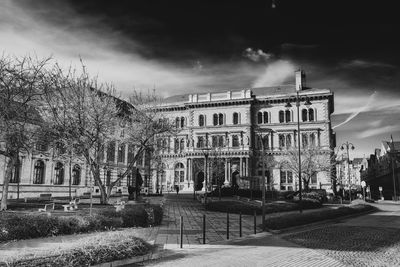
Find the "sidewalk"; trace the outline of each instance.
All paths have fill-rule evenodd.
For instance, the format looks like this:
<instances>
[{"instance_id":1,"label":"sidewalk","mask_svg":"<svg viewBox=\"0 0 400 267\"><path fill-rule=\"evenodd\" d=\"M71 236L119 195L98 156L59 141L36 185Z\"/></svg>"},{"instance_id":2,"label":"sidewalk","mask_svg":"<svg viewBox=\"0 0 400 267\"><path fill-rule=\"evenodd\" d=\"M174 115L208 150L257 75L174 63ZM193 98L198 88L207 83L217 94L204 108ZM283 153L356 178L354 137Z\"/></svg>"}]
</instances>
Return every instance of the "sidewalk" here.
<instances>
[{"instance_id":1,"label":"sidewalk","mask_svg":"<svg viewBox=\"0 0 400 267\"><path fill-rule=\"evenodd\" d=\"M146 266L241 266L297 266L317 267L324 266L335 266L340 267L345 265L332 258L326 256L320 253L316 250L305 248L267 233L261 233L256 235L252 235L238 240L227 241L181 249L170 249L170 255L166 257L150 262L146 262Z\"/></svg>"}]
</instances>

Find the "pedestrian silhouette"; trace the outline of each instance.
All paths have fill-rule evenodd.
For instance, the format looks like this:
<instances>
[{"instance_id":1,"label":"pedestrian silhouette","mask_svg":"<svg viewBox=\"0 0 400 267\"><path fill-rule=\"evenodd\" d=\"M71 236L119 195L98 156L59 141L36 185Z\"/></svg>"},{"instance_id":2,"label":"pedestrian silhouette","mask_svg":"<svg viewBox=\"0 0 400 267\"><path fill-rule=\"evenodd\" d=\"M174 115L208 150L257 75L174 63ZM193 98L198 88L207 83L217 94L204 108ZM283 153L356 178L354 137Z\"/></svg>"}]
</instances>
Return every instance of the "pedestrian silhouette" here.
<instances>
[{"instance_id":1,"label":"pedestrian silhouette","mask_svg":"<svg viewBox=\"0 0 400 267\"><path fill-rule=\"evenodd\" d=\"M179 192L179 186L176 186L175 188L176 190L177 196Z\"/></svg>"}]
</instances>

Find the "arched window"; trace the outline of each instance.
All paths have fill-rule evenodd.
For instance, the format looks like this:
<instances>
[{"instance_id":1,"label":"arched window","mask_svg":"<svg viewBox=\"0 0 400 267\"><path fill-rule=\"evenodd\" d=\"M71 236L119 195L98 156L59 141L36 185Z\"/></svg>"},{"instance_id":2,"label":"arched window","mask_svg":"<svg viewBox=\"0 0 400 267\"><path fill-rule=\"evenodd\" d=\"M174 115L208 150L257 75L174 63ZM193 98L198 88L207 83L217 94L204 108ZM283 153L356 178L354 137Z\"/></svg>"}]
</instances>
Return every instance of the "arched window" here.
<instances>
[{"instance_id":1,"label":"arched window","mask_svg":"<svg viewBox=\"0 0 400 267\"><path fill-rule=\"evenodd\" d=\"M110 142L107 148L107 161L109 161L114 162L115 160L115 149L116 145L115 142Z\"/></svg>"},{"instance_id":2,"label":"arched window","mask_svg":"<svg viewBox=\"0 0 400 267\"><path fill-rule=\"evenodd\" d=\"M213 117L213 124L214 126L218 125L218 114L214 114Z\"/></svg>"},{"instance_id":3,"label":"arched window","mask_svg":"<svg viewBox=\"0 0 400 267\"><path fill-rule=\"evenodd\" d=\"M45 165L43 161L41 160L37 160L34 167L34 172L33 183L36 184L42 184L44 183Z\"/></svg>"},{"instance_id":4,"label":"arched window","mask_svg":"<svg viewBox=\"0 0 400 267\"><path fill-rule=\"evenodd\" d=\"M285 113L285 118L286 122L290 122L291 120L291 114L290 110L286 110Z\"/></svg>"},{"instance_id":5,"label":"arched window","mask_svg":"<svg viewBox=\"0 0 400 267\"><path fill-rule=\"evenodd\" d=\"M204 115L199 115L199 126L204 126Z\"/></svg>"},{"instance_id":6,"label":"arched window","mask_svg":"<svg viewBox=\"0 0 400 267\"><path fill-rule=\"evenodd\" d=\"M314 111L311 107L309 110L309 121L314 121Z\"/></svg>"},{"instance_id":7,"label":"arched window","mask_svg":"<svg viewBox=\"0 0 400 267\"><path fill-rule=\"evenodd\" d=\"M310 135L310 145L311 147L315 147L316 145L316 141L315 134L313 133L311 134Z\"/></svg>"},{"instance_id":8,"label":"arched window","mask_svg":"<svg viewBox=\"0 0 400 267\"><path fill-rule=\"evenodd\" d=\"M279 148L284 148L285 146L285 135L281 134L279 134Z\"/></svg>"},{"instance_id":9,"label":"arched window","mask_svg":"<svg viewBox=\"0 0 400 267\"><path fill-rule=\"evenodd\" d=\"M220 147L224 147L224 137L223 136L219 136L218 139L218 146Z\"/></svg>"},{"instance_id":10,"label":"arched window","mask_svg":"<svg viewBox=\"0 0 400 267\"><path fill-rule=\"evenodd\" d=\"M63 184L64 180L64 167L62 163L61 162L57 162L55 166L55 175L54 184L58 185Z\"/></svg>"},{"instance_id":11,"label":"arched window","mask_svg":"<svg viewBox=\"0 0 400 267\"><path fill-rule=\"evenodd\" d=\"M307 109L302 109L302 121L307 121Z\"/></svg>"},{"instance_id":12,"label":"arched window","mask_svg":"<svg viewBox=\"0 0 400 267\"><path fill-rule=\"evenodd\" d=\"M128 164L134 160L135 149L134 145L130 144L129 146L128 144Z\"/></svg>"},{"instance_id":13,"label":"arched window","mask_svg":"<svg viewBox=\"0 0 400 267\"><path fill-rule=\"evenodd\" d=\"M284 118L285 116L284 111L280 110L282 111L279 111L279 122L282 123L284 122Z\"/></svg>"},{"instance_id":14,"label":"arched window","mask_svg":"<svg viewBox=\"0 0 400 267\"><path fill-rule=\"evenodd\" d=\"M177 117L176 116L175 123L176 128L179 128L180 124L180 119L181 118Z\"/></svg>"},{"instance_id":15,"label":"arched window","mask_svg":"<svg viewBox=\"0 0 400 267\"><path fill-rule=\"evenodd\" d=\"M175 180L176 184L178 182L184 182L185 171L183 163L177 163L175 166Z\"/></svg>"},{"instance_id":16,"label":"arched window","mask_svg":"<svg viewBox=\"0 0 400 267\"><path fill-rule=\"evenodd\" d=\"M239 114L235 112L234 114L233 112L233 124L239 124Z\"/></svg>"},{"instance_id":17,"label":"arched window","mask_svg":"<svg viewBox=\"0 0 400 267\"><path fill-rule=\"evenodd\" d=\"M239 140L238 135L232 135L232 147L239 147Z\"/></svg>"},{"instance_id":18,"label":"arched window","mask_svg":"<svg viewBox=\"0 0 400 267\"><path fill-rule=\"evenodd\" d=\"M218 136L212 136L212 147L217 147L218 145Z\"/></svg>"},{"instance_id":19,"label":"arched window","mask_svg":"<svg viewBox=\"0 0 400 267\"><path fill-rule=\"evenodd\" d=\"M183 151L185 146L185 142L184 139L181 139L180 142L180 151Z\"/></svg>"},{"instance_id":20,"label":"arched window","mask_svg":"<svg viewBox=\"0 0 400 267\"><path fill-rule=\"evenodd\" d=\"M308 138L307 134L303 133L302 136L302 143L304 148L308 147Z\"/></svg>"},{"instance_id":21,"label":"arched window","mask_svg":"<svg viewBox=\"0 0 400 267\"><path fill-rule=\"evenodd\" d=\"M218 116L218 121L219 125L223 125L224 123L224 115L220 113Z\"/></svg>"},{"instance_id":22,"label":"arched window","mask_svg":"<svg viewBox=\"0 0 400 267\"><path fill-rule=\"evenodd\" d=\"M263 112L263 123L268 123L268 118L269 120L268 116L268 112Z\"/></svg>"},{"instance_id":23,"label":"arched window","mask_svg":"<svg viewBox=\"0 0 400 267\"><path fill-rule=\"evenodd\" d=\"M18 159L18 161L14 166L13 170L12 171L11 178L9 182L10 183L18 183L20 182L20 178L21 168L22 167L20 162Z\"/></svg>"},{"instance_id":24,"label":"arched window","mask_svg":"<svg viewBox=\"0 0 400 267\"><path fill-rule=\"evenodd\" d=\"M174 140L174 151L175 153L178 152L179 148L180 143L179 145L179 140L180 139L176 138Z\"/></svg>"},{"instance_id":25,"label":"arched window","mask_svg":"<svg viewBox=\"0 0 400 267\"><path fill-rule=\"evenodd\" d=\"M184 128L185 126L185 118L183 117L181 117L181 128Z\"/></svg>"},{"instance_id":26,"label":"arched window","mask_svg":"<svg viewBox=\"0 0 400 267\"><path fill-rule=\"evenodd\" d=\"M75 165L73 168L72 173L72 177L73 179L72 184L75 185L79 185L81 181L81 169L79 165Z\"/></svg>"},{"instance_id":27,"label":"arched window","mask_svg":"<svg viewBox=\"0 0 400 267\"><path fill-rule=\"evenodd\" d=\"M269 147L269 136L264 136L263 139L264 143L263 146L264 144L264 149L268 149Z\"/></svg>"},{"instance_id":28,"label":"arched window","mask_svg":"<svg viewBox=\"0 0 400 267\"><path fill-rule=\"evenodd\" d=\"M257 115L257 123L260 124L263 122L262 114L263 116L262 112L258 112Z\"/></svg>"},{"instance_id":29,"label":"arched window","mask_svg":"<svg viewBox=\"0 0 400 267\"><path fill-rule=\"evenodd\" d=\"M289 148L291 147L291 135L289 134L287 135L286 136L286 147Z\"/></svg>"},{"instance_id":30,"label":"arched window","mask_svg":"<svg viewBox=\"0 0 400 267\"><path fill-rule=\"evenodd\" d=\"M204 147L204 137L203 136L199 136L198 138L197 147L200 148Z\"/></svg>"},{"instance_id":31,"label":"arched window","mask_svg":"<svg viewBox=\"0 0 400 267\"><path fill-rule=\"evenodd\" d=\"M118 148L118 162L123 162L121 163L125 162L125 144L121 144ZM160 140L158 140L158 147L160 144Z\"/></svg>"}]
</instances>

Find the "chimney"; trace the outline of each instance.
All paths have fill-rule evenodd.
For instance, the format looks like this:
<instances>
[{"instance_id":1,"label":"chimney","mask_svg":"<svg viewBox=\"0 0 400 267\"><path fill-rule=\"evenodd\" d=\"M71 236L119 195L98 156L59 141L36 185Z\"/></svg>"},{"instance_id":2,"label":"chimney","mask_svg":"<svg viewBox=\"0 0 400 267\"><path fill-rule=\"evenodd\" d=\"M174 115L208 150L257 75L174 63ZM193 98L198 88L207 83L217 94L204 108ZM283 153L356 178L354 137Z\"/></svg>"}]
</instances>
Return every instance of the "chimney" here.
<instances>
[{"instance_id":1,"label":"chimney","mask_svg":"<svg viewBox=\"0 0 400 267\"><path fill-rule=\"evenodd\" d=\"M296 91L301 91L306 85L306 79L305 72L303 70L299 70L295 72L296 86Z\"/></svg>"}]
</instances>

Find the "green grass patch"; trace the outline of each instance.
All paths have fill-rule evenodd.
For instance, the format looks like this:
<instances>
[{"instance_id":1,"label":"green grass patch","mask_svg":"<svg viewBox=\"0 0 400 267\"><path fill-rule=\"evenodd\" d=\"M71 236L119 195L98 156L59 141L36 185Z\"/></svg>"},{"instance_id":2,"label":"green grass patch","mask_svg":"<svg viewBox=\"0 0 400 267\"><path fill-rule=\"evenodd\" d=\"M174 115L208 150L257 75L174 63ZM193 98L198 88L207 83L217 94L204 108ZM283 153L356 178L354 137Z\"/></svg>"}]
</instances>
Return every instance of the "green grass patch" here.
<instances>
[{"instance_id":1,"label":"green grass patch","mask_svg":"<svg viewBox=\"0 0 400 267\"><path fill-rule=\"evenodd\" d=\"M207 204L207 210L213 211L235 213L240 213L250 215L254 214L255 210L257 214L261 214L262 210L261 208L261 204L254 204L250 202L246 203L241 201L217 201L215 202L211 202ZM266 213L272 213L290 211L299 210L300 202L274 202L272 203L266 203L265 207ZM302 209L313 209L322 207L322 204L318 201L310 199L304 199L301 203Z\"/></svg>"},{"instance_id":2,"label":"green grass patch","mask_svg":"<svg viewBox=\"0 0 400 267\"><path fill-rule=\"evenodd\" d=\"M320 221L337 218L343 216L355 214L373 210L374 208L373 206L360 204L358 205L348 206L344 207L340 207L336 209L325 209L304 213L282 214L284 215L268 218L266 219L265 223L267 228L277 230L295 226L298 226Z\"/></svg>"},{"instance_id":3,"label":"green grass patch","mask_svg":"<svg viewBox=\"0 0 400 267\"><path fill-rule=\"evenodd\" d=\"M152 249L151 245L141 239L134 237L134 234L127 231L100 233L94 236L79 238L76 241L52 250L41 251L33 254L29 253L16 255L2 260L9 266L21 266L25 267L32 266L89 266L112 261L125 259L146 254Z\"/></svg>"}]
</instances>

